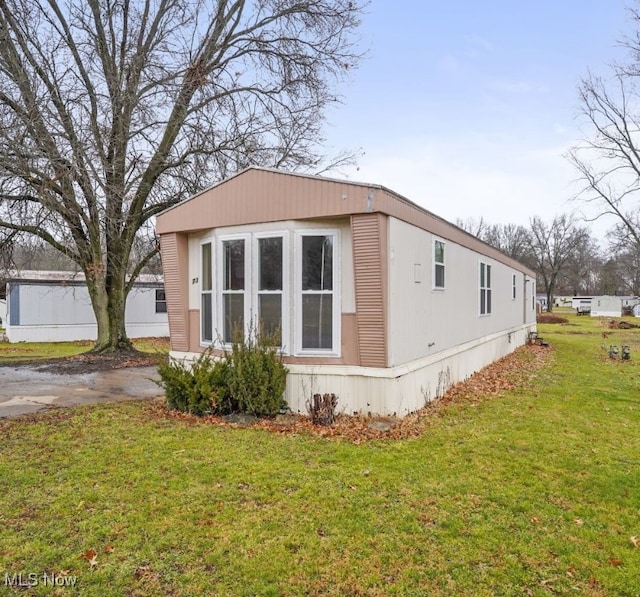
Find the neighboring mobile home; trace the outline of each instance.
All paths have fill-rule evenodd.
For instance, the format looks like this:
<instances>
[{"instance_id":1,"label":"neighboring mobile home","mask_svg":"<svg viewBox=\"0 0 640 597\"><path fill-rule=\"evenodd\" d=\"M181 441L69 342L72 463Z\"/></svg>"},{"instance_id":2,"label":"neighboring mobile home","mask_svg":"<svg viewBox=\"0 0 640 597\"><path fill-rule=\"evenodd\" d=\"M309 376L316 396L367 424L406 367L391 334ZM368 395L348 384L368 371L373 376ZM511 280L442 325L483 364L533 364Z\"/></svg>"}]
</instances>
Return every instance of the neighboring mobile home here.
<instances>
[{"instance_id":1,"label":"neighboring mobile home","mask_svg":"<svg viewBox=\"0 0 640 597\"><path fill-rule=\"evenodd\" d=\"M246 328L259 317L263 327L280 330L282 352L289 372L285 397L292 410L303 412L312 393L336 393L342 411L406 415L443 393L446 388L524 344L536 325L534 272L457 227L383 187L251 167L162 213L156 221L160 237L169 316L172 358L190 361L209 347L219 350L230 342L234 322Z\"/></svg>"},{"instance_id":2,"label":"neighboring mobile home","mask_svg":"<svg viewBox=\"0 0 640 597\"><path fill-rule=\"evenodd\" d=\"M83 274L71 272L21 271L10 274L6 282L7 312L5 332L10 342L33 341L52 341L95 340L97 336L97 325ZM130 338L168 336L169 329L162 276L140 275L128 297L125 312L126 331Z\"/></svg>"},{"instance_id":3,"label":"neighboring mobile home","mask_svg":"<svg viewBox=\"0 0 640 597\"><path fill-rule=\"evenodd\" d=\"M633 312L633 307L640 302L639 298L635 296L620 296L604 295L591 298L591 316L622 317L625 313L630 314Z\"/></svg>"},{"instance_id":4,"label":"neighboring mobile home","mask_svg":"<svg viewBox=\"0 0 640 597\"><path fill-rule=\"evenodd\" d=\"M608 296L604 295L602 296L596 296L591 299L591 316L620 317L622 316L622 308L623 304L622 297L618 296Z\"/></svg>"}]
</instances>

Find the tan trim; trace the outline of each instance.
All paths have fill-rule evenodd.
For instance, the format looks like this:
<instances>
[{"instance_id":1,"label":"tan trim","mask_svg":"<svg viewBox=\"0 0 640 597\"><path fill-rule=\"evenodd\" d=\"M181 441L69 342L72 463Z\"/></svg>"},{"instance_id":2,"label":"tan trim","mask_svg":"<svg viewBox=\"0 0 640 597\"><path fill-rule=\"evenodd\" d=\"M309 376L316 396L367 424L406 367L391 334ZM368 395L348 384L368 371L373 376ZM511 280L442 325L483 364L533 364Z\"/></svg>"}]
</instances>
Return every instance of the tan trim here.
<instances>
[{"instance_id":1,"label":"tan trim","mask_svg":"<svg viewBox=\"0 0 640 597\"><path fill-rule=\"evenodd\" d=\"M218 184L160 214L157 219L156 229L159 235L178 232L192 232L220 227L300 219L328 218L361 214L380 213L395 217L439 236L444 239L457 243L533 277L536 273L468 233L398 194L379 185L371 185L256 168L250 168Z\"/></svg>"},{"instance_id":2,"label":"tan trim","mask_svg":"<svg viewBox=\"0 0 640 597\"><path fill-rule=\"evenodd\" d=\"M198 352L203 350L200 345L200 310L194 309L190 309L188 312L189 345L190 346L189 350L193 352Z\"/></svg>"},{"instance_id":3,"label":"tan trim","mask_svg":"<svg viewBox=\"0 0 640 597\"><path fill-rule=\"evenodd\" d=\"M341 320L341 349L342 359L345 365L360 365L359 348L357 338L357 317L355 313L342 313Z\"/></svg>"},{"instance_id":4,"label":"tan trim","mask_svg":"<svg viewBox=\"0 0 640 597\"><path fill-rule=\"evenodd\" d=\"M387 244L386 225L386 217L378 213L352 216L351 221L353 248L357 325L357 332L360 360L360 365L364 367L387 367L386 351L386 322L385 299L387 282L386 278L385 257L382 250Z\"/></svg>"},{"instance_id":5,"label":"tan trim","mask_svg":"<svg viewBox=\"0 0 640 597\"><path fill-rule=\"evenodd\" d=\"M163 235L160 239L163 270L165 274L165 287L171 346L172 350L184 351L190 349L187 311L188 305L188 280L183 280L182 272L188 272L188 240L186 235L173 233Z\"/></svg>"}]
</instances>

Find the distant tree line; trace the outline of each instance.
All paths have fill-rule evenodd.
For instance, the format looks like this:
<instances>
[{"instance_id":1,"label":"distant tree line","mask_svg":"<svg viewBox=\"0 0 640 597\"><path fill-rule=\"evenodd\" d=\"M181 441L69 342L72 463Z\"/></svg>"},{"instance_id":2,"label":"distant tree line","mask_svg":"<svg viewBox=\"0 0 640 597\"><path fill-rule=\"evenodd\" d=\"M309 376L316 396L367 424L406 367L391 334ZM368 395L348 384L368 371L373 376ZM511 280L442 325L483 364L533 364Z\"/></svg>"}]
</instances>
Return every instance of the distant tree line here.
<instances>
[{"instance_id":1,"label":"distant tree line","mask_svg":"<svg viewBox=\"0 0 640 597\"><path fill-rule=\"evenodd\" d=\"M625 235L616 227L606 237L604 247L586 226L581 226L577 217L570 214L560 214L548 222L537 216L532 217L527 226L512 224L490 224L483 219L456 220L458 226L527 266L536 272L538 293L547 295L547 305L552 309L554 297L569 295L640 295L640 245Z\"/></svg>"}]
</instances>

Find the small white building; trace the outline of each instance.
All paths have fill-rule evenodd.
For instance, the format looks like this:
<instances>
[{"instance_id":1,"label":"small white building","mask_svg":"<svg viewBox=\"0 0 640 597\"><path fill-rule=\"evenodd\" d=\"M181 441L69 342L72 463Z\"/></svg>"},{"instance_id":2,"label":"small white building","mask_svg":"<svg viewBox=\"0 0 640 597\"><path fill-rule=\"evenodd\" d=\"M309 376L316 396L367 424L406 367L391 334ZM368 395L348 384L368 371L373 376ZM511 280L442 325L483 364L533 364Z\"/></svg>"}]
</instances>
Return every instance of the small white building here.
<instances>
[{"instance_id":1,"label":"small white building","mask_svg":"<svg viewBox=\"0 0 640 597\"><path fill-rule=\"evenodd\" d=\"M6 300L4 299L0 299L0 327L2 327L5 325L6 317L6 313L7 309L6 304Z\"/></svg>"},{"instance_id":2,"label":"small white building","mask_svg":"<svg viewBox=\"0 0 640 597\"><path fill-rule=\"evenodd\" d=\"M10 342L28 342L91 340L97 339L97 325L83 273L65 272L22 271L12 273L6 283L7 310L4 322L6 335ZM168 336L169 332L163 277L152 275L141 275L127 298L125 317L127 333L130 338Z\"/></svg>"}]
</instances>

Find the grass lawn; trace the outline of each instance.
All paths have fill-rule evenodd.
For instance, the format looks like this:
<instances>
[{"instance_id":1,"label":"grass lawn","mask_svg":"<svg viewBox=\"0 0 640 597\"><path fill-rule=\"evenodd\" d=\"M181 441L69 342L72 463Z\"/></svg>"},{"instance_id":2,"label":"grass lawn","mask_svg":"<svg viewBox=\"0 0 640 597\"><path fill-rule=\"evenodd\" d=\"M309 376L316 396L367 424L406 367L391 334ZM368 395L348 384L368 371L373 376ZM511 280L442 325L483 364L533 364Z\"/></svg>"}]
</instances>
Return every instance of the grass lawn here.
<instances>
[{"instance_id":1,"label":"grass lawn","mask_svg":"<svg viewBox=\"0 0 640 597\"><path fill-rule=\"evenodd\" d=\"M35 417L0 422L0 594L69 595L381 595L640 595L640 330L608 330L600 320L569 315L569 325L539 325L540 335L551 344L549 364L526 384L492 395L454 399L421 418L422 433L408 439L355 442L304 433L282 434L256 429L242 429L159 415L148 403L123 403L52 412ZM631 361L609 360L608 344L630 345ZM30 589L4 588L5 575L28 582L30 572L40 583ZM43 586L43 574L56 574L59 583L75 579L75 588ZM517 357L524 372L528 365L526 348Z\"/></svg>"},{"instance_id":2,"label":"grass lawn","mask_svg":"<svg viewBox=\"0 0 640 597\"><path fill-rule=\"evenodd\" d=\"M15 362L39 360L76 356L90 350L95 343L91 341L73 341L71 342L43 342L39 343L25 342L14 343L0 342L0 362ZM142 338L132 340L134 347L143 352L168 352L168 338Z\"/></svg>"}]
</instances>

